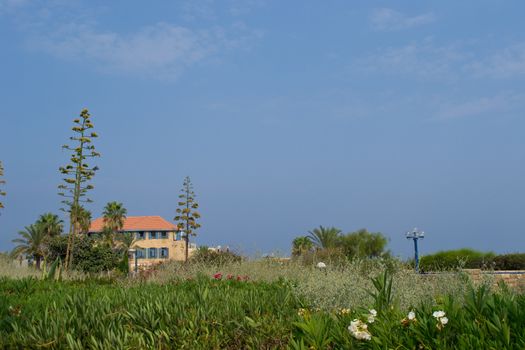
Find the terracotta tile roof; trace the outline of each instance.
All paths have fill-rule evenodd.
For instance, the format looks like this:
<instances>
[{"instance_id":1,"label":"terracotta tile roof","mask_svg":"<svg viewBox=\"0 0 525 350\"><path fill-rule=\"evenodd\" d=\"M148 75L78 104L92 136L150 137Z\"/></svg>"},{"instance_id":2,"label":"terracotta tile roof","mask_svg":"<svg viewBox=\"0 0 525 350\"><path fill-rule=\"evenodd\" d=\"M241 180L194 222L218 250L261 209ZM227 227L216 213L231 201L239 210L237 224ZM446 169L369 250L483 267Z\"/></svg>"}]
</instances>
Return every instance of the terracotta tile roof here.
<instances>
[{"instance_id":1,"label":"terracotta tile roof","mask_svg":"<svg viewBox=\"0 0 525 350\"><path fill-rule=\"evenodd\" d=\"M124 221L123 231L153 231L157 230L161 231L166 230L177 230L177 226L159 216L128 216ZM102 232L104 225L104 221L103 217L99 217L91 222L89 232Z\"/></svg>"}]
</instances>

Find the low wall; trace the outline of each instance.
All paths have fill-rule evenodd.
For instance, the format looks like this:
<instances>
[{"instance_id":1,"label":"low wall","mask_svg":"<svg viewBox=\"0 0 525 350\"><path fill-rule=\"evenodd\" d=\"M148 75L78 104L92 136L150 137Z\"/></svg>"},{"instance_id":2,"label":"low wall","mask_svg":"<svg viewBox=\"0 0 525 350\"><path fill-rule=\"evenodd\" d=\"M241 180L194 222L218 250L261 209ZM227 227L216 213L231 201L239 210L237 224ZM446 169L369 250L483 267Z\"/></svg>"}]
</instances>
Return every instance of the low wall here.
<instances>
[{"instance_id":1,"label":"low wall","mask_svg":"<svg viewBox=\"0 0 525 350\"><path fill-rule=\"evenodd\" d=\"M520 289L525 290L525 270L515 271L484 271L477 269L465 269L464 271L468 273L471 277L474 282L479 282L487 280L493 279L495 285L501 281L504 281L506 285L512 288L516 288Z\"/></svg>"}]
</instances>

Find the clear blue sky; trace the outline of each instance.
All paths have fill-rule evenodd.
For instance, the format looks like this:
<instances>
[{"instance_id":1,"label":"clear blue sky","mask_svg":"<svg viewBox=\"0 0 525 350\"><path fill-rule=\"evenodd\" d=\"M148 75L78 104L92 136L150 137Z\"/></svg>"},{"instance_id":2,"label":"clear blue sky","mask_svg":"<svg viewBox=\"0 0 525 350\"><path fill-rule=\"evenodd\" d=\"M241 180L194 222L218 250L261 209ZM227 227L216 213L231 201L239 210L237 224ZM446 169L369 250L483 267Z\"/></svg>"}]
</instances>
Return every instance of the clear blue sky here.
<instances>
[{"instance_id":1,"label":"clear blue sky","mask_svg":"<svg viewBox=\"0 0 525 350\"><path fill-rule=\"evenodd\" d=\"M71 122L84 106L90 109L99 138L95 144L101 153L90 209L97 218L108 201L122 201L131 215L159 215L172 220L184 176L191 175L204 217L197 244L234 246L247 253L278 251L288 253L292 239L320 225L335 226L347 232L361 228L384 232L394 253L406 257L413 251L403 232L417 225L428 233L421 247L423 254L437 250L465 247L502 252L525 251L525 23L525 1L340 1L192 0L188 1L0 0L0 160L4 161L8 194L0 220L0 250L9 250L18 231L48 211L59 213L60 203L56 188L61 179L57 169L68 161L68 155L60 149L70 135Z\"/></svg>"}]
</instances>

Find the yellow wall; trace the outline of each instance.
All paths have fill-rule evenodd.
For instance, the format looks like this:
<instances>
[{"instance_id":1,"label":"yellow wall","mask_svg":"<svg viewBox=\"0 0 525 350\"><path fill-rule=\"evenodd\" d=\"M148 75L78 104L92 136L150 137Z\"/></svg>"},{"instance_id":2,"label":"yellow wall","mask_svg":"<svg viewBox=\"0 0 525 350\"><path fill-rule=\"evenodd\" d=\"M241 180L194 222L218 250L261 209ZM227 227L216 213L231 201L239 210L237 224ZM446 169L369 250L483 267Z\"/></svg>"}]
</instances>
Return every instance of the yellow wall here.
<instances>
[{"instance_id":1,"label":"yellow wall","mask_svg":"<svg viewBox=\"0 0 525 350\"><path fill-rule=\"evenodd\" d=\"M157 252L157 258L138 258L138 265L143 267L156 264L170 260L184 261L185 255L185 240L174 240L175 232L168 232L168 238L162 239L149 239L149 233L147 233L145 239L137 239L131 248L146 248L146 257L148 253L147 248L168 248L169 250L169 258L160 258L160 249ZM133 270L135 263L133 255L129 260L130 264L130 269ZM196 250L191 248L191 243L190 242L189 257Z\"/></svg>"}]
</instances>

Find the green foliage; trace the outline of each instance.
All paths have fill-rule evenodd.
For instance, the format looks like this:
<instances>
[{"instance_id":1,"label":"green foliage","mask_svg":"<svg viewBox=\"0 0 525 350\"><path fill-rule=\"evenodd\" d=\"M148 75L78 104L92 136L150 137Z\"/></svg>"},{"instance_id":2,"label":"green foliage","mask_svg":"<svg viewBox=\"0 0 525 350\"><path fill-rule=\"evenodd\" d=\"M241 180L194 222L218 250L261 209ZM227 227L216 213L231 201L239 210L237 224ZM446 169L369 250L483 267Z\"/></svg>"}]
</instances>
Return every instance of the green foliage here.
<instances>
[{"instance_id":1,"label":"green foliage","mask_svg":"<svg viewBox=\"0 0 525 350\"><path fill-rule=\"evenodd\" d=\"M295 238L292 243L292 256L296 257L311 251L313 247L313 244L309 237L305 236L301 236Z\"/></svg>"},{"instance_id":2,"label":"green foliage","mask_svg":"<svg viewBox=\"0 0 525 350\"><path fill-rule=\"evenodd\" d=\"M340 241L341 230L334 227L326 227L321 226L318 228L313 229L315 230L309 231L308 237L315 246L319 248L334 248L338 246Z\"/></svg>"},{"instance_id":3,"label":"green foliage","mask_svg":"<svg viewBox=\"0 0 525 350\"><path fill-rule=\"evenodd\" d=\"M62 234L63 230L63 222L57 215L50 213L46 213L41 215L35 224L40 227L45 233L48 237L58 236L58 235Z\"/></svg>"},{"instance_id":4,"label":"green foliage","mask_svg":"<svg viewBox=\"0 0 525 350\"><path fill-rule=\"evenodd\" d=\"M375 349L523 349L525 345L525 295L507 292L493 293L484 285L471 289L462 302L455 297L447 296L432 300L425 300L411 310L412 314L402 313L394 302L392 283L388 275L384 274L373 279L376 290L372 306L377 309L348 309L330 312L308 310L301 312L302 321L295 323L296 328L289 343L291 349L320 349L320 340L326 340L321 347L326 349L337 348L352 349L356 348ZM354 322L359 323L370 339L362 339L348 326Z\"/></svg>"},{"instance_id":5,"label":"green foliage","mask_svg":"<svg viewBox=\"0 0 525 350\"><path fill-rule=\"evenodd\" d=\"M234 263L240 263L243 259L241 256L231 251L221 251L209 250L207 246L202 246L191 256L190 261L193 263L200 263L204 264L218 267Z\"/></svg>"},{"instance_id":6,"label":"green foliage","mask_svg":"<svg viewBox=\"0 0 525 350\"><path fill-rule=\"evenodd\" d=\"M110 271L119 267L123 258L121 253L113 250L107 245L101 244L94 239L89 237L82 236L77 240L74 255L72 269L88 273L97 273L105 271ZM67 250L68 236L58 236L49 240L48 245L48 250L47 261L56 261L56 259L65 259Z\"/></svg>"},{"instance_id":7,"label":"green foliage","mask_svg":"<svg viewBox=\"0 0 525 350\"><path fill-rule=\"evenodd\" d=\"M74 134L69 139L75 144L62 146L62 148L71 152L69 164L58 169L63 176L64 183L58 186L59 191L58 194L64 198L62 202L65 206L64 210L70 214L70 223L68 247L66 253L65 266L66 270L71 264L73 255L75 235L80 231L81 210L82 204L92 202L86 197L89 190L93 189L93 185L89 184L99 167L91 166L86 162L90 158L100 157L93 144L92 139L98 137L96 133L92 131L93 127L90 114L87 109L83 109L80 114L80 118L74 119L72 130Z\"/></svg>"},{"instance_id":8,"label":"green foliage","mask_svg":"<svg viewBox=\"0 0 525 350\"><path fill-rule=\"evenodd\" d=\"M1 185L2 186L7 182L2 178L4 175L4 170L1 160L0 162L0 198L6 196L6 192L1 189ZM4 205L2 201L0 201L0 209L4 209Z\"/></svg>"},{"instance_id":9,"label":"green foliage","mask_svg":"<svg viewBox=\"0 0 525 350\"><path fill-rule=\"evenodd\" d=\"M359 258L376 258L385 255L385 249L388 242L387 238L382 234L378 232L374 233L369 232L365 229L361 229L361 230L343 235L340 239L340 245L343 249L345 255L350 259Z\"/></svg>"},{"instance_id":10,"label":"green foliage","mask_svg":"<svg viewBox=\"0 0 525 350\"><path fill-rule=\"evenodd\" d=\"M190 177L188 176L184 179L182 191L181 189L182 194L179 195L180 201L178 202L179 208L176 209L176 215L174 219L178 224L178 228L184 232L184 239L186 243L185 252L185 261L188 261L189 237L193 235L196 236L196 230L202 226L197 221L201 217L199 212L197 210L199 206L196 200L196 196L194 192Z\"/></svg>"},{"instance_id":11,"label":"green foliage","mask_svg":"<svg viewBox=\"0 0 525 350\"><path fill-rule=\"evenodd\" d=\"M11 254L14 259L22 255L26 255L35 259L37 269L40 269L40 263L43 258L45 253L46 242L46 232L42 225L33 224L25 227L25 230L17 232L22 238L17 238L12 240L13 243L19 244L13 249Z\"/></svg>"},{"instance_id":12,"label":"green foliage","mask_svg":"<svg viewBox=\"0 0 525 350\"><path fill-rule=\"evenodd\" d=\"M4 278L0 280L0 348L99 349L273 349L286 347L290 335L292 323L297 320L297 310L301 302L294 297L289 287L282 283L256 283L232 281L217 281L206 278L167 284L136 284L126 287L95 280L80 282L56 282L31 279L12 280Z\"/></svg>"},{"instance_id":13,"label":"green foliage","mask_svg":"<svg viewBox=\"0 0 525 350\"><path fill-rule=\"evenodd\" d=\"M495 254L490 252L488 253L481 252L466 248L464 249L445 251L441 251L434 254L423 256L420 260L420 269L423 271L435 271L462 268L491 268Z\"/></svg>"},{"instance_id":14,"label":"green foliage","mask_svg":"<svg viewBox=\"0 0 525 350\"><path fill-rule=\"evenodd\" d=\"M495 256L493 260L493 265L494 269L499 270L525 270L525 254L521 253L516 253L512 254L507 254Z\"/></svg>"},{"instance_id":15,"label":"green foliage","mask_svg":"<svg viewBox=\"0 0 525 350\"><path fill-rule=\"evenodd\" d=\"M308 258L316 255L312 251L312 246L317 247L317 250L328 250L328 256L336 257L341 253L349 259L388 257L389 252L385 251L388 240L384 235L379 232L374 233L368 232L365 228L355 232L351 232L343 235L341 230L334 227L325 227L321 226L311 231L308 236L296 237L292 243L292 256L296 257L301 255L306 256L305 260L312 260Z\"/></svg>"},{"instance_id":16,"label":"green foliage","mask_svg":"<svg viewBox=\"0 0 525 350\"><path fill-rule=\"evenodd\" d=\"M127 209L120 203L114 201L106 204L103 212L104 226L115 233L122 230L127 213Z\"/></svg>"}]
</instances>

